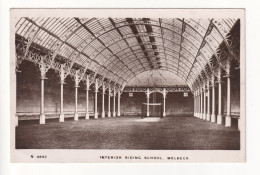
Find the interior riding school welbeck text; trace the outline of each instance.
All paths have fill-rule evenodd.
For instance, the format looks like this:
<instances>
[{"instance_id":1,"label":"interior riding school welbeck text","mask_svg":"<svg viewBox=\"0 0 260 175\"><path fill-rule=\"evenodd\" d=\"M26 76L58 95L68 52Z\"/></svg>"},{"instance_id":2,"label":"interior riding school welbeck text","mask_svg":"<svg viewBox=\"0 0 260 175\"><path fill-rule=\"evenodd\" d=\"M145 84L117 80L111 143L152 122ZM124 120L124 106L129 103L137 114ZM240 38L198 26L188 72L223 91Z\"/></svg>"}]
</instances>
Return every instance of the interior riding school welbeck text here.
<instances>
[{"instance_id":1,"label":"interior riding school welbeck text","mask_svg":"<svg viewBox=\"0 0 260 175\"><path fill-rule=\"evenodd\" d=\"M142 159L145 160L165 160L163 159L172 160L189 160L189 158L188 157L174 156L168 156L164 158L165 157L157 156L100 156L100 159L121 159L130 160L134 159L139 160L137 159L142 160Z\"/></svg>"}]
</instances>

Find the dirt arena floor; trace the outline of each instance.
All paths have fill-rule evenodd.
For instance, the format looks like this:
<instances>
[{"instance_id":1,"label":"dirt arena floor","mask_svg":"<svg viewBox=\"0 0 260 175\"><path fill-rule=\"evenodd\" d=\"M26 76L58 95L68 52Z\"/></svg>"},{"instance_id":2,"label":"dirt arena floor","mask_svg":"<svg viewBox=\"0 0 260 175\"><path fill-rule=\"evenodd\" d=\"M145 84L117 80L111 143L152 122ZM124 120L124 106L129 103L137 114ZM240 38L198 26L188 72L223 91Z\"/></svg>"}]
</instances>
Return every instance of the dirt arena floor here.
<instances>
[{"instance_id":1,"label":"dirt arena floor","mask_svg":"<svg viewBox=\"0 0 260 175\"><path fill-rule=\"evenodd\" d=\"M80 117L79 121L75 121L71 118L66 118L64 123L59 123L57 119L46 120L46 124L42 125L38 124L38 121L20 121L19 125L16 129L16 148L19 149L114 149L165 150L236 150L240 149L240 133L237 129L236 124L232 128L227 128L222 125L205 121L194 117L168 117L160 119L149 119L133 116L112 118L95 119L86 120Z\"/></svg>"}]
</instances>

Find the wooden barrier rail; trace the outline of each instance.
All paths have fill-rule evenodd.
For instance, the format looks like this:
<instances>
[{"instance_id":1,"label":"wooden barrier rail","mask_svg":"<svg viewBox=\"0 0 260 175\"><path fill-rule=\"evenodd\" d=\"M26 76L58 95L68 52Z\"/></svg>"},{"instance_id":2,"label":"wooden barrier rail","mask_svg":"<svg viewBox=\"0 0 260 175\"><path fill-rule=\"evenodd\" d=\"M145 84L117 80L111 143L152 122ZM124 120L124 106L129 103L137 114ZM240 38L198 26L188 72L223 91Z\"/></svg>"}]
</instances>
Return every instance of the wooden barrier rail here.
<instances>
[{"instance_id":1,"label":"wooden barrier rail","mask_svg":"<svg viewBox=\"0 0 260 175\"><path fill-rule=\"evenodd\" d=\"M40 115L40 113L38 112L27 113L25 112L18 112L19 113L16 113L17 118L18 116L18 120L38 120ZM46 115L46 119L52 119L59 118L60 113L56 112L46 112L45 115ZM64 111L65 118L69 118L74 116L67 116L70 115L74 115L75 112L73 111L66 111L65 113ZM80 117L85 116L86 112L84 111L78 111L78 113ZM90 111L89 114L90 116L94 116L94 112L92 111Z\"/></svg>"}]
</instances>

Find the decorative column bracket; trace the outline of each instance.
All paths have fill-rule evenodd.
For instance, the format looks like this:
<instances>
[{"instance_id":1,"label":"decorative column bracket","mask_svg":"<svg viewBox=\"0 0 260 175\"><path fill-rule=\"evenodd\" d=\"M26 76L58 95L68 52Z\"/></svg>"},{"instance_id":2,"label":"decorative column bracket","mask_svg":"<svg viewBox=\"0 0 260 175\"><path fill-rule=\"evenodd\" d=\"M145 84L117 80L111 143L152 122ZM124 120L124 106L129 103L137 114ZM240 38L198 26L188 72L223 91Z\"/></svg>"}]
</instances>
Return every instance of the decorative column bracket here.
<instances>
[{"instance_id":1,"label":"decorative column bracket","mask_svg":"<svg viewBox=\"0 0 260 175\"><path fill-rule=\"evenodd\" d=\"M200 119L203 119L203 110L204 106L202 105L204 104L203 97L204 92L203 94L204 91L203 90L203 85L201 85L201 88L200 92L201 90L200 99L201 97L200 102L201 105L199 106L201 107L200 114Z\"/></svg>"},{"instance_id":2,"label":"decorative column bracket","mask_svg":"<svg viewBox=\"0 0 260 175\"><path fill-rule=\"evenodd\" d=\"M215 107L215 77L213 73L212 75L211 83L212 91L212 109L211 118L211 122L215 122L214 123L216 122Z\"/></svg>"},{"instance_id":3,"label":"decorative column bracket","mask_svg":"<svg viewBox=\"0 0 260 175\"><path fill-rule=\"evenodd\" d=\"M196 117L199 118L200 116L199 117L200 113L200 91L198 86L197 88L197 103L196 107L197 105L196 110L197 108L196 113Z\"/></svg>"},{"instance_id":4,"label":"decorative column bracket","mask_svg":"<svg viewBox=\"0 0 260 175\"><path fill-rule=\"evenodd\" d=\"M148 87L146 93L145 91L147 98L147 117L149 117L149 103L150 93L150 89Z\"/></svg>"},{"instance_id":5,"label":"decorative column bracket","mask_svg":"<svg viewBox=\"0 0 260 175\"><path fill-rule=\"evenodd\" d=\"M41 75L41 101L40 116L40 124L45 124L45 120L44 107L44 80L48 78L46 78L46 73L47 73L50 67L49 66L45 64L44 59L44 57L41 57L41 64L39 64L40 71Z\"/></svg>"},{"instance_id":6,"label":"decorative column bracket","mask_svg":"<svg viewBox=\"0 0 260 175\"><path fill-rule=\"evenodd\" d=\"M35 50L29 49L32 47L26 47L30 45L29 42L31 42L23 37L21 39L17 39L16 53L18 58L16 62L16 66L19 67L19 65L22 61L23 60L27 60L31 62L33 62L37 64L41 64L40 61L42 56L37 52L33 51ZM64 43L64 41L56 41L54 45L49 51L48 49L47 57L45 61L46 65L47 64L56 71L60 71L60 62L55 61L55 59L59 53L60 49ZM72 61L68 61L66 64L65 69L71 76L75 76L75 69L73 68L74 62L79 55L80 52L76 51L70 55L70 58L72 58ZM79 76L81 77L85 77L85 74L87 70L87 67L82 67L80 68L80 72ZM93 74L93 80L90 81L95 81L95 77L97 74L96 70ZM120 81L117 83L122 85L124 82L120 83ZM124 88L124 86L121 87Z\"/></svg>"},{"instance_id":7,"label":"decorative column bracket","mask_svg":"<svg viewBox=\"0 0 260 175\"><path fill-rule=\"evenodd\" d=\"M93 82L89 80L89 75L87 75L85 81L86 90L85 88L86 92L86 110L85 119L89 119L89 94L90 86Z\"/></svg>"},{"instance_id":8,"label":"decorative column bracket","mask_svg":"<svg viewBox=\"0 0 260 175\"><path fill-rule=\"evenodd\" d=\"M203 109L204 109L203 112L203 120L206 120L206 115L207 117L206 111L206 107L207 109L206 104L206 90L207 92L206 84L203 85L204 93L204 99L203 106L204 104Z\"/></svg>"},{"instance_id":9,"label":"decorative column bracket","mask_svg":"<svg viewBox=\"0 0 260 175\"><path fill-rule=\"evenodd\" d=\"M45 57L43 55L41 58L41 63L39 65L40 70L41 74L41 79L47 79L46 76L46 74L50 68L50 66L45 63L44 60Z\"/></svg>"},{"instance_id":10,"label":"decorative column bracket","mask_svg":"<svg viewBox=\"0 0 260 175\"><path fill-rule=\"evenodd\" d=\"M116 85L114 85L113 94L113 117L116 117L116 113L115 104L116 97L115 99L117 91Z\"/></svg>"},{"instance_id":11,"label":"decorative column bracket","mask_svg":"<svg viewBox=\"0 0 260 175\"><path fill-rule=\"evenodd\" d=\"M76 59L80 54L80 52L75 51L71 53L73 54L70 55L70 59L71 61L70 62L69 71L72 71L73 70L73 66L76 60ZM84 71L83 69L82 73ZM78 71L77 69L76 71Z\"/></svg>"},{"instance_id":12,"label":"decorative column bracket","mask_svg":"<svg viewBox=\"0 0 260 175\"><path fill-rule=\"evenodd\" d=\"M78 90L79 84L83 77L79 77L79 70L75 70L75 74L74 78L75 84L75 109L74 120L78 120L78 113L77 109L78 105L77 107L78 97Z\"/></svg>"},{"instance_id":13,"label":"decorative column bracket","mask_svg":"<svg viewBox=\"0 0 260 175\"><path fill-rule=\"evenodd\" d=\"M197 117L200 119L202 119L203 112L202 111L202 106L203 108L202 104L203 102L202 97L203 93L202 84L202 79L201 81L199 76L197 80L196 79L197 83L198 95L198 110Z\"/></svg>"},{"instance_id":14,"label":"decorative column bracket","mask_svg":"<svg viewBox=\"0 0 260 175\"><path fill-rule=\"evenodd\" d=\"M15 72L22 72L20 71L19 71L19 67L23 60L24 60L23 57L17 56L16 54L16 63Z\"/></svg>"},{"instance_id":15,"label":"decorative column bracket","mask_svg":"<svg viewBox=\"0 0 260 175\"><path fill-rule=\"evenodd\" d=\"M94 118L97 119L98 118L97 103L97 94L99 91L97 90L101 87L102 83L102 79L100 82L100 79L96 78L95 81L95 107Z\"/></svg>"},{"instance_id":16,"label":"decorative column bracket","mask_svg":"<svg viewBox=\"0 0 260 175\"><path fill-rule=\"evenodd\" d=\"M120 88L119 87L117 92L118 94L118 109L117 116L120 116L121 115L120 108L120 100L122 92Z\"/></svg>"},{"instance_id":17,"label":"decorative column bracket","mask_svg":"<svg viewBox=\"0 0 260 175\"><path fill-rule=\"evenodd\" d=\"M65 80L68 74L69 73L64 71L64 66L66 65L62 64L59 66L61 66L59 74L60 78L61 82L60 80L61 88L61 94L60 98L61 96L60 103L60 113L59 120L60 122L64 122L64 118L63 105L63 85L65 84Z\"/></svg>"},{"instance_id":18,"label":"decorative column bracket","mask_svg":"<svg viewBox=\"0 0 260 175\"><path fill-rule=\"evenodd\" d=\"M194 94L193 92L194 96L194 117L197 117L197 88L194 88Z\"/></svg>"},{"instance_id":19,"label":"decorative column bracket","mask_svg":"<svg viewBox=\"0 0 260 175\"><path fill-rule=\"evenodd\" d=\"M207 119L206 117L207 121L210 121L210 116L211 118L210 111L210 79L208 79L207 84L207 98L208 96L207 100L208 98L207 102L208 106L207 107Z\"/></svg>"},{"instance_id":20,"label":"decorative column bracket","mask_svg":"<svg viewBox=\"0 0 260 175\"><path fill-rule=\"evenodd\" d=\"M33 28L31 32L26 32L30 35L27 36L27 42L25 42L26 49L25 50L24 56L26 56L28 52L30 47L34 40L38 35L40 30L40 29L39 27L37 31L36 32Z\"/></svg>"},{"instance_id":21,"label":"decorative column bracket","mask_svg":"<svg viewBox=\"0 0 260 175\"><path fill-rule=\"evenodd\" d=\"M164 88L163 91L163 97L164 101L163 106L163 117L166 117L166 96L168 92L167 93L166 88Z\"/></svg>"},{"instance_id":22,"label":"decorative column bracket","mask_svg":"<svg viewBox=\"0 0 260 175\"><path fill-rule=\"evenodd\" d=\"M219 21L216 19L214 19L213 22L214 28L219 32L222 37L223 40L225 44L228 49L228 50L231 55L231 47L229 43L228 44L227 36L225 36L225 34L223 33L225 33L223 29L222 29L217 26L222 26L220 22L221 21Z\"/></svg>"},{"instance_id":23,"label":"decorative column bracket","mask_svg":"<svg viewBox=\"0 0 260 175\"><path fill-rule=\"evenodd\" d=\"M69 74L70 73L64 70L65 64L61 64L60 67L59 75L61 79L61 83L60 81L61 84L66 84L65 81L66 78Z\"/></svg>"},{"instance_id":24,"label":"decorative column bracket","mask_svg":"<svg viewBox=\"0 0 260 175\"><path fill-rule=\"evenodd\" d=\"M110 98L112 94L112 90L110 85L109 83L108 90L108 117L111 117L111 113L110 104Z\"/></svg>"},{"instance_id":25,"label":"decorative column bracket","mask_svg":"<svg viewBox=\"0 0 260 175\"><path fill-rule=\"evenodd\" d=\"M225 77L227 78L227 115L225 119L225 127L231 127L231 102L230 98L231 98L230 90L231 86L230 88L231 85L230 80L230 69L231 65L230 64L230 60L227 60L226 65L226 73L227 73Z\"/></svg>"},{"instance_id":26,"label":"decorative column bracket","mask_svg":"<svg viewBox=\"0 0 260 175\"><path fill-rule=\"evenodd\" d=\"M89 76L88 74L84 80L84 83L86 87L85 91L86 90L90 90L90 86L94 83L91 81L90 82Z\"/></svg>"},{"instance_id":27,"label":"decorative column bracket","mask_svg":"<svg viewBox=\"0 0 260 175\"><path fill-rule=\"evenodd\" d=\"M217 80L218 86L218 111L217 120L217 124L222 124L222 91L221 82L222 84L221 79L221 75L222 71L220 66L218 69L218 76L217 74L218 82Z\"/></svg>"},{"instance_id":28,"label":"decorative column bracket","mask_svg":"<svg viewBox=\"0 0 260 175\"><path fill-rule=\"evenodd\" d=\"M108 87L104 81L103 80L102 87L102 118L105 118L105 111L104 107L105 99L104 101L105 95L104 97L105 93L105 92Z\"/></svg>"}]
</instances>

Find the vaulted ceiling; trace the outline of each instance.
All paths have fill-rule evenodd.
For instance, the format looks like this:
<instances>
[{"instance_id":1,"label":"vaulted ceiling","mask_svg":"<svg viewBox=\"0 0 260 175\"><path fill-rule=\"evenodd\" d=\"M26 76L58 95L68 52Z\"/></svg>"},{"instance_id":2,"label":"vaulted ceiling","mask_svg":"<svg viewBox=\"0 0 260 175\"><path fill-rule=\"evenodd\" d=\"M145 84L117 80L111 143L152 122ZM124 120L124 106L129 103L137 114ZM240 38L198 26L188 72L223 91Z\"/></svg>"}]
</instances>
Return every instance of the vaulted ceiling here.
<instances>
[{"instance_id":1,"label":"vaulted ceiling","mask_svg":"<svg viewBox=\"0 0 260 175\"><path fill-rule=\"evenodd\" d=\"M129 80L127 86L131 86L131 87L135 86L144 87L146 86L151 87L170 86L183 85L187 85L186 82L175 74L166 70L154 69L153 70L145 71L141 73Z\"/></svg>"},{"instance_id":2,"label":"vaulted ceiling","mask_svg":"<svg viewBox=\"0 0 260 175\"><path fill-rule=\"evenodd\" d=\"M154 19L150 18L49 18L25 18L20 19L16 25L16 37L27 39L28 45L36 45L52 53L55 61L69 64L71 68L81 69L85 73L93 72L97 75L121 85L135 84L139 85L143 83L140 79L148 79L152 75L151 71L157 72L157 80L161 75L163 79L173 77L173 79L182 79L175 82L186 83L191 86L204 68L209 64L210 60L218 51L219 46L225 39L238 19L166 19L158 18ZM164 81L162 79L161 83L167 84L174 84L174 82Z\"/></svg>"}]
</instances>

